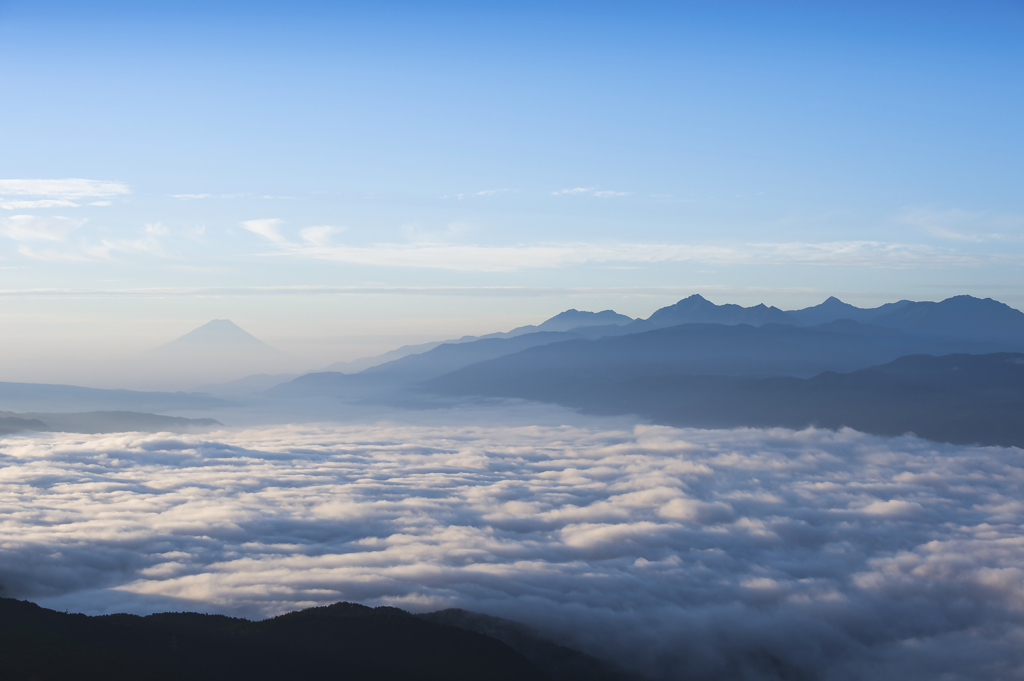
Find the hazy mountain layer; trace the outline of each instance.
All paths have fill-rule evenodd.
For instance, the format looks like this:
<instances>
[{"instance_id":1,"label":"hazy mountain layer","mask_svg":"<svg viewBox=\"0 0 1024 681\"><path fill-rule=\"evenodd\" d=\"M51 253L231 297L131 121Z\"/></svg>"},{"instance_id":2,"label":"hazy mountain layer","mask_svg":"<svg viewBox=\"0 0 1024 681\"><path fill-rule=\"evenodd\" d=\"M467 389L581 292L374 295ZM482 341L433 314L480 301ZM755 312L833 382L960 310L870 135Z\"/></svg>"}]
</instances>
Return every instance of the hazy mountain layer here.
<instances>
[{"instance_id":1,"label":"hazy mountain layer","mask_svg":"<svg viewBox=\"0 0 1024 681\"><path fill-rule=\"evenodd\" d=\"M997 301L960 295L937 303L904 300L872 308L859 308L832 297L817 306L784 312L778 308L759 305L745 308L734 304L717 305L696 294L655 311L649 318L635 320L608 309L599 313L568 310L547 320L540 325L519 327L508 332L490 334L478 337L468 336L446 341L404 346L379 356L332 364L323 370L354 374L404 357L428 352L441 345L465 344L484 339L510 338L540 331L571 331L589 337L625 335L684 324L704 323L760 326L771 324L814 326L841 320L849 320L900 329L918 335L986 342L1014 343L1024 346L1024 314Z\"/></svg>"},{"instance_id":2,"label":"hazy mountain layer","mask_svg":"<svg viewBox=\"0 0 1024 681\"><path fill-rule=\"evenodd\" d=\"M303 368L305 364L269 345L228 320L214 320L170 342L145 353L138 371L141 375L161 377L161 384L189 390L197 385L213 385L236 381L252 375L294 373Z\"/></svg>"},{"instance_id":3,"label":"hazy mountain layer","mask_svg":"<svg viewBox=\"0 0 1024 681\"><path fill-rule=\"evenodd\" d=\"M481 679L520 681L551 678L501 641L467 629L436 623L395 608L372 608L346 603L295 612L259 622L199 613L166 613L147 616L115 615L91 617L54 612L25 601L2 598L0 602L0 677L13 681L70 679L115 681L121 679L197 679L237 680L322 679L474 681Z\"/></svg>"},{"instance_id":4,"label":"hazy mountain layer","mask_svg":"<svg viewBox=\"0 0 1024 681\"><path fill-rule=\"evenodd\" d=\"M866 323L880 315L912 302L907 300L890 303L874 308L859 308L844 302L833 296L818 305L798 310L790 310L785 313L807 327L843 319Z\"/></svg>"},{"instance_id":5,"label":"hazy mountain layer","mask_svg":"<svg viewBox=\"0 0 1024 681\"><path fill-rule=\"evenodd\" d=\"M616 374L566 377L539 371L498 382L477 382L478 394L545 401L583 409L588 412L615 414L634 413L662 424L703 428L782 427L797 429L813 426L834 429L849 427L868 433L893 436L908 433L943 443L1024 446L1024 354L1002 353L985 355L909 356L884 365L844 374L826 372L811 378L655 374L624 379ZM428 384L433 389L450 392L467 389L448 376Z\"/></svg>"},{"instance_id":6,"label":"hazy mountain layer","mask_svg":"<svg viewBox=\"0 0 1024 681\"><path fill-rule=\"evenodd\" d=\"M670 374L785 375L809 377L825 371L849 371L887 362L908 354L947 354L958 352L1021 351L1021 346L1002 343L978 343L921 338L896 330L844 321L809 328L775 324L756 327L746 325L690 324L636 334L592 340L580 339L549 344L468 366L429 384L431 388L451 392L497 395L508 386L537 377L570 383L595 377L619 380L644 376Z\"/></svg>"},{"instance_id":7,"label":"hazy mountain layer","mask_svg":"<svg viewBox=\"0 0 1024 681\"><path fill-rule=\"evenodd\" d=\"M831 297L818 306L786 312L805 326L845 319L902 330L918 336L991 342L1024 344L1024 313L991 298L981 299L962 294L939 302L917 302L905 300L868 309L858 308Z\"/></svg>"},{"instance_id":8,"label":"hazy mountain layer","mask_svg":"<svg viewBox=\"0 0 1024 681\"><path fill-rule=\"evenodd\" d=\"M194 419L125 411L95 411L80 413L28 413L20 414L8 412L0 412L0 433L29 432L64 432L89 434L123 432L145 432L150 433L163 432L186 433L200 432L223 424L213 419Z\"/></svg>"},{"instance_id":9,"label":"hazy mountain layer","mask_svg":"<svg viewBox=\"0 0 1024 681\"><path fill-rule=\"evenodd\" d=\"M404 386L434 378L475 363L519 352L525 349L558 341L581 338L579 334L566 332L537 332L511 338L491 338L456 344L442 344L424 353L411 355L367 369L355 375L332 372L320 372L303 375L289 382L270 388L265 394L278 397L303 397L335 395L352 389L379 386Z\"/></svg>"},{"instance_id":10,"label":"hazy mountain layer","mask_svg":"<svg viewBox=\"0 0 1024 681\"><path fill-rule=\"evenodd\" d=\"M219 384L206 384L195 387L191 392L206 393L220 397L236 397L248 395L266 390L277 385L287 382L295 378L300 374L257 374Z\"/></svg>"},{"instance_id":11,"label":"hazy mountain layer","mask_svg":"<svg viewBox=\"0 0 1024 681\"><path fill-rule=\"evenodd\" d=\"M226 404L224 400L202 394L100 389L54 384L10 383L0 382L0 409L19 411L61 411L126 410L146 409L156 411L200 410L218 407Z\"/></svg>"},{"instance_id":12,"label":"hazy mountain layer","mask_svg":"<svg viewBox=\"0 0 1024 681\"><path fill-rule=\"evenodd\" d=\"M411 355L424 353L444 344L462 344L489 339L511 338L541 331L565 331L593 327L618 327L631 323L633 319L610 310L596 312L580 311L571 309L560 313L538 325L529 325L515 328L508 332L493 333L480 336L466 336L456 339L413 345L407 345L374 357L363 358L347 362L337 362L324 368L325 372L355 373Z\"/></svg>"},{"instance_id":13,"label":"hazy mountain layer","mask_svg":"<svg viewBox=\"0 0 1024 681\"><path fill-rule=\"evenodd\" d=\"M965 295L953 297L939 302L911 302L892 309L871 319L872 324L901 329L917 335L966 339L987 342L1001 342L1024 343L1024 313L990 298L980 299Z\"/></svg>"},{"instance_id":14,"label":"hazy mountain layer","mask_svg":"<svg viewBox=\"0 0 1024 681\"><path fill-rule=\"evenodd\" d=\"M159 351L177 349L192 348L198 346L228 346L238 348L258 349L275 353L280 352L254 336L240 327L229 319L211 320L211 321L156 349Z\"/></svg>"}]
</instances>

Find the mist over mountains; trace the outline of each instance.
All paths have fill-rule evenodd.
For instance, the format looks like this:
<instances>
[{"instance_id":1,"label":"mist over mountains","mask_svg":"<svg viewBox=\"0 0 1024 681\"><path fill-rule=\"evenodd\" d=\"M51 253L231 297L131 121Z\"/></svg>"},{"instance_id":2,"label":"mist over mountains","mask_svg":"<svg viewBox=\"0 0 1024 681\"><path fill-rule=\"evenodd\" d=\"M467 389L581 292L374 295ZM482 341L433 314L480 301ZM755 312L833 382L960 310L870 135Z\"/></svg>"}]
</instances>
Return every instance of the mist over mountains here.
<instances>
[{"instance_id":1,"label":"mist over mountains","mask_svg":"<svg viewBox=\"0 0 1024 681\"><path fill-rule=\"evenodd\" d=\"M346 372L274 373L282 354L228 320L215 320L151 352L151 357L169 369L189 373L214 365L223 376L253 367L270 369L225 382L202 385L192 393L151 393L23 384L0 384L0 408L18 412L93 411L99 410L160 412L191 418L208 416L203 410L260 408L265 413L326 415L343 403L437 408L458 400L513 398L560 404L596 413L640 415L657 423L703 427L852 427L887 436L911 432L949 442L1022 444L1018 430L1008 423L1021 398L1014 390L988 391L986 381L997 381L1002 367L1014 368L1012 353L1024 353L1024 313L992 299L958 296L938 302L899 301L869 309L855 307L832 297L814 307L785 311L769 306L718 305L694 294L639 320L608 310L596 313L570 309L541 323L486 335L406 347L346 364ZM920 369L913 385L881 380L902 357L991 356L989 360L948 359L977 380L957 401L956 394L965 388L947 382L946 364L906 359Z\"/></svg>"},{"instance_id":2,"label":"mist over mountains","mask_svg":"<svg viewBox=\"0 0 1024 681\"><path fill-rule=\"evenodd\" d=\"M1001 678L1021 660L1015 640L976 632L1015 628L1021 518L1018 450L1024 441L1024 314L995 300L960 296L937 302L900 301L865 310L834 299L800 310L722 305L691 295L640 320L606 311L568 310L544 322L503 332L406 347L344 365L346 371L278 372L281 354L228 320L215 320L148 355L184 377L216 367L189 392L105 390L65 385L0 383L0 497L11 513L0 527L7 550L0 558L2 595L91 614L196 610L212 613L84 618L3 598L0 609L31 628L14 628L0 670L29 679L31 658L49 654L55 678L78 666L126 679L156 667L196 678L272 678L288 670L344 669L367 678L520 678L685 681L859 678ZM341 655L327 643L338 636L348 641Z\"/></svg>"},{"instance_id":3,"label":"mist over mountains","mask_svg":"<svg viewBox=\"0 0 1024 681\"><path fill-rule=\"evenodd\" d=\"M264 391L272 398L336 398L401 403L432 394L454 397L518 398L555 403L600 413L638 414L659 423L703 427L853 427L876 434L896 435L909 432L952 443L1024 444L1014 416L1024 396L1020 391L989 391L988 386L1008 366L1007 376L1016 376L1016 353L1024 352L1024 314L996 300L959 296L936 303L901 301L871 309L856 308L833 297L818 306L788 312L766 306L716 305L696 294L640 320L617 318L615 324L597 323L604 314L587 317L572 309L538 326L562 328L583 317L588 324L561 331L537 331L439 344L350 374L323 372L307 374ZM917 375L898 385L885 377L901 357L918 368ZM949 362L974 378L969 392L960 384L947 382ZM945 364L909 359L919 356L950 357ZM962 355L990 357L975 361Z\"/></svg>"}]
</instances>

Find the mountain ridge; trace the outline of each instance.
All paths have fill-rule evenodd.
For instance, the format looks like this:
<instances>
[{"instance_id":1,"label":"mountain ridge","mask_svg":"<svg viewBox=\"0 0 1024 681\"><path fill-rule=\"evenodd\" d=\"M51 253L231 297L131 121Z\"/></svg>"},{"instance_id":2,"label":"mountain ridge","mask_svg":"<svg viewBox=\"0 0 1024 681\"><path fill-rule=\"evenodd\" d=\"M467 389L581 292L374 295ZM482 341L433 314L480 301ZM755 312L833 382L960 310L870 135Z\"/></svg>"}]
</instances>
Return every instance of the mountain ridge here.
<instances>
[{"instance_id":1,"label":"mountain ridge","mask_svg":"<svg viewBox=\"0 0 1024 681\"><path fill-rule=\"evenodd\" d=\"M185 679L229 681L268 681L279 679L364 679L376 681L476 681L484 678L496 681L584 681L578 672L598 672L597 680L617 681L629 678L610 665L580 652L552 644L538 645L543 640L535 635L517 640L521 647L532 645L532 659L465 619L457 624L442 621L451 617L416 615L394 607L371 607L345 602L300 610L259 621L190 612L172 612L142 616L123 614L91 616L58 612L24 601L0 597L0 676L11 681L75 678L85 681L126 681L130 679Z\"/></svg>"}]
</instances>

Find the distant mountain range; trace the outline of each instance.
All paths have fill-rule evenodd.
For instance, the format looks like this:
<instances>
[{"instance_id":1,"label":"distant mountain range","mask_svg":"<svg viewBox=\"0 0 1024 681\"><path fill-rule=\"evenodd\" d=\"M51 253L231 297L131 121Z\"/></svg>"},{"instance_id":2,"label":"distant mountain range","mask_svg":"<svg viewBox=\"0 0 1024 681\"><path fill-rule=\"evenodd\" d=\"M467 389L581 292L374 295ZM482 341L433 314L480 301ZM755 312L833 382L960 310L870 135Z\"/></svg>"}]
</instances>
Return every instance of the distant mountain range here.
<instances>
[{"instance_id":1,"label":"distant mountain range","mask_svg":"<svg viewBox=\"0 0 1024 681\"><path fill-rule=\"evenodd\" d=\"M391 607L372 608L349 603L307 609L260 621L194 613L164 613L142 617L124 614L90 617L47 610L29 602L0 597L0 678L12 681L40 679L80 679L84 681L126 681L130 679L248 681L291 679L351 679L381 681L625 681L629 678L612 665L548 641L519 624L460 611L445 611L419 616Z\"/></svg>"},{"instance_id":2,"label":"distant mountain range","mask_svg":"<svg viewBox=\"0 0 1024 681\"><path fill-rule=\"evenodd\" d=\"M717 324L732 325L745 324L756 326L767 324L793 324L797 322L784 312L774 307L768 307L762 304L746 308L732 304L717 305L708 301L701 296L695 294L674 304L655 311L645 322L657 328L661 328L686 324Z\"/></svg>"},{"instance_id":3,"label":"distant mountain range","mask_svg":"<svg viewBox=\"0 0 1024 681\"><path fill-rule=\"evenodd\" d=\"M489 339L506 339L539 332L568 332L592 338L604 336L633 334L685 324L709 324L762 326L768 324L776 324L808 327L841 320L847 320L902 330L911 334L937 338L1018 344L1024 347L1024 313L992 299L980 299L969 296L959 296L936 303L903 300L873 308L859 308L832 297L817 306L787 311L763 305L744 307L730 304L715 305L697 293L658 310L646 319L633 319L610 310L594 313L570 309L535 326L519 327L508 332L407 346L373 357L332 364L321 371L354 374L410 356L424 354L444 345L463 345ZM548 343L568 339L548 336Z\"/></svg>"},{"instance_id":4,"label":"distant mountain range","mask_svg":"<svg viewBox=\"0 0 1024 681\"><path fill-rule=\"evenodd\" d=\"M89 434L124 432L143 432L154 433L159 432L190 433L201 432L223 424L213 419L193 419L127 411L98 411L78 413L17 413L0 411L0 434L9 434L23 432L63 432Z\"/></svg>"},{"instance_id":5,"label":"distant mountain range","mask_svg":"<svg viewBox=\"0 0 1024 681\"><path fill-rule=\"evenodd\" d=\"M142 409L154 411L204 410L221 407L226 404L224 400L203 394L176 392L155 392L101 389L54 384L10 383L0 382L0 410L22 411L66 412L92 410L129 411Z\"/></svg>"},{"instance_id":6,"label":"distant mountain range","mask_svg":"<svg viewBox=\"0 0 1024 681\"><path fill-rule=\"evenodd\" d=\"M806 380L794 377L677 373L595 373L553 374L540 371L515 377L508 373L500 377L465 370L437 379L426 386L433 391L448 394L477 394L495 397L511 397L555 403L599 414L637 414L660 424L703 428L780 427L799 429L812 426L834 429L849 427L868 433L893 436L907 433L942 442L1024 447L1024 353L998 353L981 355L909 355L885 364L848 373L824 372Z\"/></svg>"},{"instance_id":7,"label":"distant mountain range","mask_svg":"<svg viewBox=\"0 0 1024 681\"><path fill-rule=\"evenodd\" d=\"M887 304L874 308L859 308L844 302L835 297L830 297L819 305L798 310L790 310L785 313L798 323L807 326L811 326L843 319L847 319L863 323L867 323L873 318L911 303L911 301L905 300Z\"/></svg>"},{"instance_id":8,"label":"distant mountain range","mask_svg":"<svg viewBox=\"0 0 1024 681\"><path fill-rule=\"evenodd\" d=\"M714 427L781 425L799 427L816 424L826 427L849 426L885 435L910 431L945 441L1024 445L1024 433L1009 425L1024 399L1024 380L1017 363L1024 354L1024 314L995 300L959 296L936 303L899 302L870 309L856 308L834 298L812 308L787 312L765 306L714 305L700 296L692 296L642 319L609 325L593 324L564 331L537 331L504 338L489 338L441 345L349 375L335 372L310 373L266 392L276 398L354 396L375 390L374 399L415 391L448 396L513 397L561 404L601 413L633 413L665 423ZM957 370L976 379L969 392L963 385L949 382L945 365L921 360L957 356ZM919 369L915 379L882 380L914 355ZM1000 370L1011 382L1021 380L1022 393L995 393L983 387L1000 380ZM935 379L934 394L915 388L930 375ZM561 314L562 328L580 313Z\"/></svg>"},{"instance_id":9,"label":"distant mountain range","mask_svg":"<svg viewBox=\"0 0 1024 681\"><path fill-rule=\"evenodd\" d=\"M913 409L936 403L924 391L899 392L897 385L879 380L862 390L843 383L867 369L873 377L887 373L879 368L915 356L1015 357L1024 353L1024 313L995 300L958 296L938 302L899 301L866 310L832 298L810 308L786 311L766 306L715 305L697 294L654 312L646 319L633 319L610 310L595 312L568 310L542 323L484 337L464 337L456 341L412 346L364 361L372 365L356 373L260 374L203 388L230 397L235 405L259 403L262 410L295 409L330 414L329 398L343 397L350 403L421 404L434 398L523 398L607 413L635 413L659 422L686 425L847 425L889 435L906 429L946 441L1017 442L1015 429L998 425L1013 415L1015 395L988 402L982 385L999 379L963 359L957 367L975 367L979 381L954 413L954 388L938 383L948 394L934 412L957 428L945 430ZM58 428L52 414L63 411L173 411L222 408L230 403L207 394L112 391L63 386L0 383L0 408L15 411L0 428ZM244 354L241 348L267 349L262 342L226 320L216 320L168 345L187 349L216 347L230 355ZM1014 364L996 363L1010 378L1019 376ZM889 405L888 416L857 404ZM317 401L287 407L283 401L298 398ZM828 384L842 399L816 392ZM923 364L922 372L944 372L940 365ZM898 406L885 401L896 393L902 401Z\"/></svg>"},{"instance_id":10,"label":"distant mountain range","mask_svg":"<svg viewBox=\"0 0 1024 681\"><path fill-rule=\"evenodd\" d=\"M805 324L816 324L843 319L850 319L864 323L902 330L915 335L992 342L1024 343L1024 313L992 299L980 299L962 294L939 302L923 302L901 301L870 309L855 308L833 297L818 306L786 313L799 322Z\"/></svg>"},{"instance_id":11,"label":"distant mountain range","mask_svg":"<svg viewBox=\"0 0 1024 681\"><path fill-rule=\"evenodd\" d=\"M447 343L370 367L350 377L338 372L317 372L271 388L267 393L276 396L318 396L338 394L356 386L407 386L452 374L446 390L472 373L481 395L506 381L499 375L522 377L537 373L572 381L575 373L626 376L667 373L746 375L776 374L809 377L823 371L849 371L889 361L906 354L986 353L1024 350L1024 314L995 301L962 296L938 303L899 303L868 310L852 307L833 298L820 306L791 313L764 306L713 305L697 294L652 314L650 318L611 325L586 325L567 331L540 331L499 338L495 337ZM881 325L857 323L844 317L806 328L791 315L818 319L851 311L881 321ZM560 320L559 328L582 313L572 310L548 321ZM597 322L601 316L591 313L589 320Z\"/></svg>"},{"instance_id":12,"label":"distant mountain range","mask_svg":"<svg viewBox=\"0 0 1024 681\"><path fill-rule=\"evenodd\" d=\"M482 336L465 336L458 339L403 346L399 348L374 357L363 358L348 362L338 362L330 365L321 371L328 372L357 373L366 369L416 354L422 354L442 345L464 344L481 340L500 339L507 339L538 332L555 332L568 331L593 327L621 327L632 323L633 319L610 310L599 312L591 312L569 309L553 317L538 325L529 325L515 328L510 331L489 334Z\"/></svg>"}]
</instances>

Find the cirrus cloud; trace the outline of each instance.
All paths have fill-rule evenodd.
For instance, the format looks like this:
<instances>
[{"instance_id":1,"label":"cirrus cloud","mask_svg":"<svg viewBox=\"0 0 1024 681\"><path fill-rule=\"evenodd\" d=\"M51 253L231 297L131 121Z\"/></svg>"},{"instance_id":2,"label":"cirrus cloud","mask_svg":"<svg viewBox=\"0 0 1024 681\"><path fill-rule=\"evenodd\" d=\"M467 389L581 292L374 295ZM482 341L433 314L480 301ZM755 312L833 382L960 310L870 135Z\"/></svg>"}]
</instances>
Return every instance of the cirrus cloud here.
<instances>
[{"instance_id":1,"label":"cirrus cloud","mask_svg":"<svg viewBox=\"0 0 1024 681\"><path fill-rule=\"evenodd\" d=\"M0 196L26 196L49 197L60 199L74 199L110 197L129 194L131 189L124 183L107 181L101 181L77 178L66 179L0 179Z\"/></svg>"},{"instance_id":2,"label":"cirrus cloud","mask_svg":"<svg viewBox=\"0 0 1024 681\"><path fill-rule=\"evenodd\" d=\"M245 221L241 223L244 228L249 231L265 238L275 243L283 245L288 243L287 239L281 235L278 228L284 222L279 219L257 219L253 220Z\"/></svg>"},{"instance_id":3,"label":"cirrus cloud","mask_svg":"<svg viewBox=\"0 0 1024 681\"><path fill-rule=\"evenodd\" d=\"M629 192L616 191L612 190L599 190L593 187L577 187L573 188L566 188L551 192L551 194L556 196L563 195L587 195L602 198L628 196Z\"/></svg>"},{"instance_id":4,"label":"cirrus cloud","mask_svg":"<svg viewBox=\"0 0 1024 681\"><path fill-rule=\"evenodd\" d=\"M549 243L506 245L484 245L430 242L373 244L364 246L290 243L277 232L278 220L260 220L245 228L260 234L279 246L278 255L387 267L411 267L483 272L507 272L584 265L609 265L619 263L644 264L686 262L719 265L832 265L881 269L939 266L973 266L996 261L1014 259L1012 255L971 254L924 245L861 241L810 243L756 243L725 245L662 243Z\"/></svg>"},{"instance_id":5,"label":"cirrus cloud","mask_svg":"<svg viewBox=\"0 0 1024 681\"><path fill-rule=\"evenodd\" d=\"M53 217L42 217L30 215L17 215L6 218L0 219L0 234L16 241L63 241L69 234L83 225L86 221L57 216Z\"/></svg>"}]
</instances>

